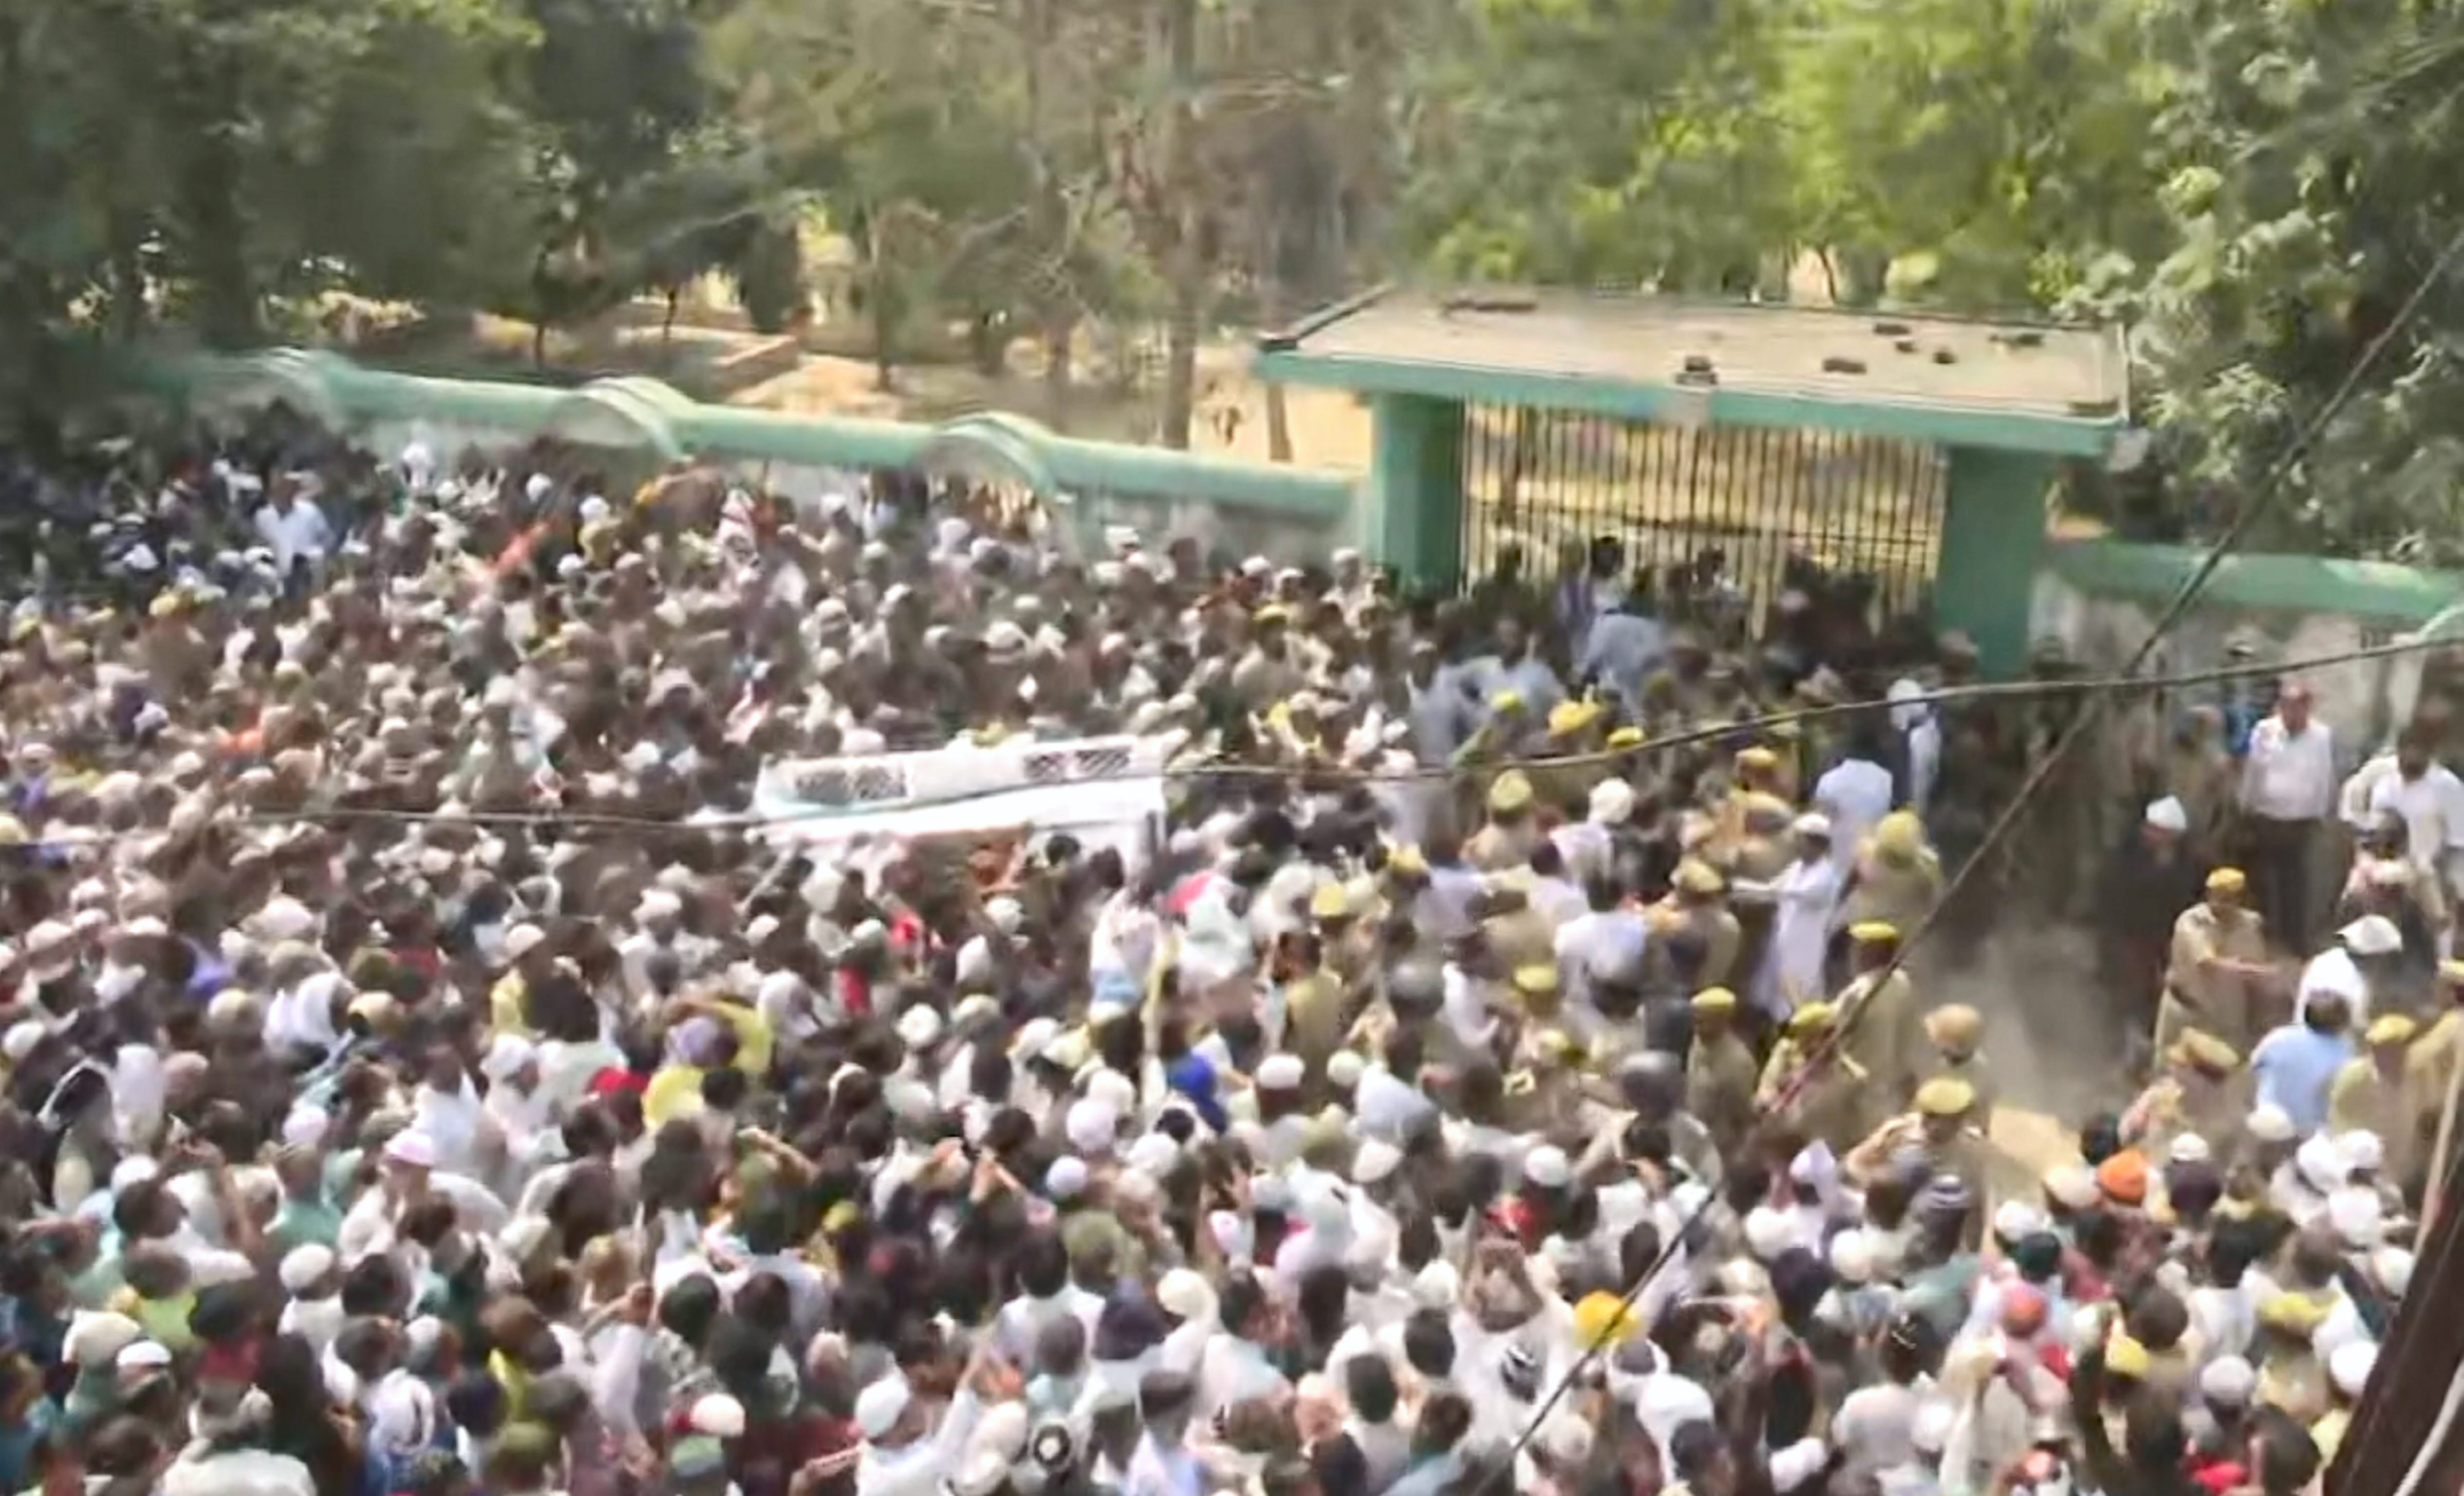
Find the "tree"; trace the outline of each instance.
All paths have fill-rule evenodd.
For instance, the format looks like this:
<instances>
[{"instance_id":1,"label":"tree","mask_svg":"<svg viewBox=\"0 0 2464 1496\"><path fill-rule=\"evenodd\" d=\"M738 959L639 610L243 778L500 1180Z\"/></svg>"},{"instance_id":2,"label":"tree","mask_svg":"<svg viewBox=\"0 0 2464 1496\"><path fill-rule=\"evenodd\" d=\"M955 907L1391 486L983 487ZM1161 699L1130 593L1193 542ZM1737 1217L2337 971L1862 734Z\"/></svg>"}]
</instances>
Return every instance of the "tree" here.
<instances>
[{"instance_id":1,"label":"tree","mask_svg":"<svg viewBox=\"0 0 2464 1496\"><path fill-rule=\"evenodd\" d=\"M2153 192L2162 176L2149 138L2157 101L2142 63L2151 11L2133 0L2003 0L1977 6L1951 0L1910 0L1886 11L1859 0L1808 0L1783 45L1781 101L1794 185L1790 216L1797 241L1823 256L1838 300L1868 304L1886 294L1962 311L2005 315L2050 308L2079 286L2100 255L2143 253L2163 238Z\"/></svg>"},{"instance_id":2,"label":"tree","mask_svg":"<svg viewBox=\"0 0 2464 1496\"><path fill-rule=\"evenodd\" d=\"M162 318L186 321L211 342L241 345L257 338L272 301L348 285L380 296L446 299L472 294L496 273L509 246L503 224L521 221L527 132L495 82L531 39L522 17L491 0L14 0L0 11L0 360L20 363L51 339L106 332L132 337Z\"/></svg>"},{"instance_id":3,"label":"tree","mask_svg":"<svg viewBox=\"0 0 2464 1496\"><path fill-rule=\"evenodd\" d=\"M701 59L702 19L692 0L519 0L537 36L524 60L524 101L535 126L529 274L506 307L535 324L534 357L543 354L546 331L605 312L641 290L668 285L696 258L689 247L711 226L732 221L741 204L720 205L709 201L720 187L737 186L723 150L704 128L715 100Z\"/></svg>"},{"instance_id":4,"label":"tree","mask_svg":"<svg viewBox=\"0 0 2464 1496\"><path fill-rule=\"evenodd\" d=\"M1407 232L1440 270L1463 278L1746 292L1760 282L1768 259L1790 241L1786 142L1771 103L1782 77L1773 8L1757 0L1479 0L1449 45L1415 48L1403 171Z\"/></svg>"},{"instance_id":5,"label":"tree","mask_svg":"<svg viewBox=\"0 0 2464 1496\"><path fill-rule=\"evenodd\" d=\"M2176 500L2226 515L2251 496L2464 226L2464 8L2452 1L2241 8L2210 0L2174 0L2153 13L2164 99L2155 133L2170 167L2158 200L2168 231L2166 251L2085 287L2079 304L2133 319L2145 408ZM2419 316L2289 477L2290 494L2251 543L2418 558L2449 564L2464 558L2457 494L2464 481L2464 369L2453 340L2464 325L2464 295L2451 268L2428 294Z\"/></svg>"},{"instance_id":6,"label":"tree","mask_svg":"<svg viewBox=\"0 0 2464 1496\"><path fill-rule=\"evenodd\" d=\"M857 253L861 301L872 325L876 364L886 386L916 319L947 319L966 329L979 366L998 372L1015 331L1036 329L1047 343L1047 364L1066 393L1069 331L1136 281L1119 267L1121 205L1107 168L1119 91L1114 70L1126 44L1119 9L1104 0L746 0L716 26L711 42L744 132L763 149L780 179L811 189Z\"/></svg>"}]
</instances>

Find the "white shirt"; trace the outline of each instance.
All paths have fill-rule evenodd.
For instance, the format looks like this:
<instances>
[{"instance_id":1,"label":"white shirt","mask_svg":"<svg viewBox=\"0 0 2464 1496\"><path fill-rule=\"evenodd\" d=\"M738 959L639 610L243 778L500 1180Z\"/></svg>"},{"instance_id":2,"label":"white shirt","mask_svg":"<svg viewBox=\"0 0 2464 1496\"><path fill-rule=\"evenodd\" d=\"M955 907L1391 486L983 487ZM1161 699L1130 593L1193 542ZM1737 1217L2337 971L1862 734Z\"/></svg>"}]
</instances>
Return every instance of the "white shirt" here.
<instances>
[{"instance_id":1,"label":"white shirt","mask_svg":"<svg viewBox=\"0 0 2464 1496\"><path fill-rule=\"evenodd\" d=\"M2287 727L2279 715L2271 715L2254 727L2239 791L2242 806L2255 815L2278 822L2325 818L2334 804L2337 789L2331 731L2324 723L2314 719L2297 734Z\"/></svg>"},{"instance_id":2,"label":"white shirt","mask_svg":"<svg viewBox=\"0 0 2464 1496\"><path fill-rule=\"evenodd\" d=\"M1866 759L1849 759L1833 767L1816 781L1813 800L1817 805L1825 806L1833 825L1834 861L1845 866L1853 859L1863 837L1892 810L1894 794L1891 775L1885 767Z\"/></svg>"},{"instance_id":3,"label":"white shirt","mask_svg":"<svg viewBox=\"0 0 2464 1496\"><path fill-rule=\"evenodd\" d=\"M997 1316L995 1337L998 1348L1016 1365L1033 1365L1039 1340L1045 1327L1068 1316L1079 1319L1091 1342L1103 1300L1073 1284L1065 1284L1060 1291L1045 1299L1023 1294L1004 1305Z\"/></svg>"},{"instance_id":4,"label":"white shirt","mask_svg":"<svg viewBox=\"0 0 2464 1496\"><path fill-rule=\"evenodd\" d=\"M305 1463L293 1457L252 1448L240 1448L217 1452L201 1443L169 1464L159 1481L163 1496L316 1496L317 1485Z\"/></svg>"},{"instance_id":5,"label":"white shirt","mask_svg":"<svg viewBox=\"0 0 2464 1496\"><path fill-rule=\"evenodd\" d=\"M2442 764L2431 763L2418 779L2407 781L2400 772L2381 778L2371 788L2367 804L2373 818L2392 810L2403 818L2408 831L2408 855L2416 867L2433 871L2448 851L2464 847L2464 781Z\"/></svg>"},{"instance_id":6,"label":"white shirt","mask_svg":"<svg viewBox=\"0 0 2464 1496\"><path fill-rule=\"evenodd\" d=\"M297 561L304 560L314 563L323 560L331 544L332 531L320 509L312 501L301 496L285 511L269 504L257 510L253 522L259 535L273 554L276 565L287 577Z\"/></svg>"},{"instance_id":7,"label":"white shirt","mask_svg":"<svg viewBox=\"0 0 2464 1496\"><path fill-rule=\"evenodd\" d=\"M1572 1005L1588 1011L1593 1001L1592 976L1595 969L1629 965L1638 973L1649 940L1648 925L1639 913L1624 909L1587 911L1560 924L1551 939L1560 973L1561 988Z\"/></svg>"},{"instance_id":8,"label":"white shirt","mask_svg":"<svg viewBox=\"0 0 2464 1496\"><path fill-rule=\"evenodd\" d=\"M884 1448L867 1441L858 1458L856 1487L858 1496L934 1496L945 1477L952 1472L980 1417L982 1407L972 1392L962 1389L952 1401L938 1427L931 1434L898 1448Z\"/></svg>"},{"instance_id":9,"label":"white shirt","mask_svg":"<svg viewBox=\"0 0 2464 1496\"><path fill-rule=\"evenodd\" d=\"M1916 1415L1929 1388L1922 1382L1911 1387L1886 1383L1867 1386L1850 1394L1841 1404L1831 1429L1831 1438L1839 1446L1852 1473L1868 1473L1905 1463L1914 1457L1913 1434Z\"/></svg>"},{"instance_id":10,"label":"white shirt","mask_svg":"<svg viewBox=\"0 0 2464 1496\"><path fill-rule=\"evenodd\" d=\"M1416 1087L1408 1085L1379 1064L1366 1069L1354 1089L1355 1122L1364 1134L1397 1143L1418 1122L1436 1111L1435 1104Z\"/></svg>"},{"instance_id":11,"label":"white shirt","mask_svg":"<svg viewBox=\"0 0 2464 1496\"><path fill-rule=\"evenodd\" d=\"M1816 1000L1824 991L1824 966L1845 880L1840 865L1826 858L1793 862L1771 886L1776 906L1771 935L1754 977L1751 999L1765 1014L1783 1019L1801 1003Z\"/></svg>"}]
</instances>

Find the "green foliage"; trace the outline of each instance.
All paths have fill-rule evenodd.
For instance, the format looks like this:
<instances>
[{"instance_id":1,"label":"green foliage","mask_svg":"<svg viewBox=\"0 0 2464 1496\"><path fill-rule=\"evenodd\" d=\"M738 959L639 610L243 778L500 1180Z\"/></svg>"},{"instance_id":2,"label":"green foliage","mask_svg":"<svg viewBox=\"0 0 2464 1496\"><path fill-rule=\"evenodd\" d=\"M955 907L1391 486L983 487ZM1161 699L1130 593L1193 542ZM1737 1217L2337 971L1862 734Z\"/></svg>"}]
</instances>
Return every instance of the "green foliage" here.
<instances>
[{"instance_id":1,"label":"green foliage","mask_svg":"<svg viewBox=\"0 0 2464 1496\"><path fill-rule=\"evenodd\" d=\"M0 317L20 336L74 321L134 328L157 312L189 310L207 337L242 341L257 324L266 298L349 284L380 295L452 297L498 275L512 246L500 226L521 216L525 126L493 85L529 37L523 23L489 0L9 0L0 6Z\"/></svg>"},{"instance_id":2,"label":"green foliage","mask_svg":"<svg viewBox=\"0 0 2464 1496\"><path fill-rule=\"evenodd\" d=\"M1759 0L1479 0L1461 16L1459 44L1415 55L1405 227L1444 272L1472 278L1749 292L1788 237L1785 133L1771 103L1783 78L1778 15Z\"/></svg>"},{"instance_id":3,"label":"green foliage","mask_svg":"<svg viewBox=\"0 0 2464 1496\"><path fill-rule=\"evenodd\" d=\"M90 347L173 323L232 344L329 289L445 307L492 306L554 325L719 271L735 277L758 326L791 325L807 294L800 230L819 209L854 250L846 293L873 324L884 374L921 335L962 334L988 369L1023 335L1061 354L1091 330L1139 363L1158 328L1184 404L1198 324L1280 320L1378 277L1416 274L1777 297L1814 283L1845 301L2126 318L2133 325L2136 414L2156 429L2157 469L2130 502L2213 517L2240 502L2464 223L2464 0L0 0L0 402L47 395ZM2464 560L2464 291L2447 283L2317 447L2267 542Z\"/></svg>"},{"instance_id":4,"label":"green foliage","mask_svg":"<svg viewBox=\"0 0 2464 1496\"><path fill-rule=\"evenodd\" d=\"M2095 289L2080 303L2132 318L2162 456L2178 488L2227 511L2258 484L2464 226L2464 8L2450 0L2234 6L2216 0L2175 0L2153 13L2158 55L2168 59L2153 135L2170 168L2159 195L2170 244L2145 274ZM2464 327L2464 293L2452 270L2290 478L2292 495L2255 543L2457 562L2464 560L2464 374L2454 338Z\"/></svg>"}]
</instances>

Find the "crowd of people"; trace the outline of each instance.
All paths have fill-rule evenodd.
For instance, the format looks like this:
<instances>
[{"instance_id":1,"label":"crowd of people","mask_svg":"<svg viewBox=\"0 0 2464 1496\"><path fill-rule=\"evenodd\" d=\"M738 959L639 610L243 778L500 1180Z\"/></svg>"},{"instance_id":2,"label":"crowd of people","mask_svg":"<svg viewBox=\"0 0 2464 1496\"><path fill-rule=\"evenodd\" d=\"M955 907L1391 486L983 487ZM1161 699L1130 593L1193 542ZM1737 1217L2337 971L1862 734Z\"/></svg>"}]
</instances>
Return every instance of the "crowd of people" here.
<instances>
[{"instance_id":1,"label":"crowd of people","mask_svg":"<svg viewBox=\"0 0 2464 1496\"><path fill-rule=\"evenodd\" d=\"M2078 1157L2016 1176L1990 1133L2004 1086L1976 1007L1940 1001L1909 952L2008 786L2058 719L1934 699L1974 671L1971 648L1871 627L1854 583L1802 566L1767 607L1747 605L1717 558L1637 575L1612 541L1443 597L1405 596L1351 552L1301 568L1118 532L1091 556L958 489L885 474L791 502L695 471L628 491L541 455L369 454L291 429L240 442L117 448L70 479L9 474L46 520L0 653L6 913L0 916L0 1489L88 1496L1421 1496L2301 1492L2332 1456L2406 1287L2464 971L2444 963L2446 852L2464 833L2418 736L2344 790L2368 824L2328 949L2306 944L2343 770L2299 691L2258 704L2236 743L2238 827L2159 751L2104 879L2147 1034L2148 1083L2079 1129ZM1165 740L1169 815L1140 851L999 826L862 870L771 838L744 812L763 762L1123 735ZM1764 726L1777 707L1880 705Z\"/></svg>"}]
</instances>

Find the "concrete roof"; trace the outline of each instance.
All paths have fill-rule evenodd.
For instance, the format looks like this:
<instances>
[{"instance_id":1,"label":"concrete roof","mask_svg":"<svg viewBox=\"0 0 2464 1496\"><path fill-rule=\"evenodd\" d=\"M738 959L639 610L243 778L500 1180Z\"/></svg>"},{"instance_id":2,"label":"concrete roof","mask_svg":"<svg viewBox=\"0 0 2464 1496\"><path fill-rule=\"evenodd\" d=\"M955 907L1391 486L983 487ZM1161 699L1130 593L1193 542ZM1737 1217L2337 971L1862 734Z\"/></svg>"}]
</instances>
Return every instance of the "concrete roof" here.
<instances>
[{"instance_id":1,"label":"concrete roof","mask_svg":"<svg viewBox=\"0 0 2464 1496\"><path fill-rule=\"evenodd\" d=\"M2119 329L1982 321L1942 317L1787 305L1700 302L1671 297L1515 289L1453 292L1392 288L1347 302L1260 342L1259 373L1266 379L1502 404L1551 405L1664 419L1672 406L1708 401L1710 420L1758 424L1818 424L1945 441L2085 452L2099 450L2128 411L2126 347ZM1706 361L1710 378L1685 377L1695 360Z\"/></svg>"}]
</instances>

